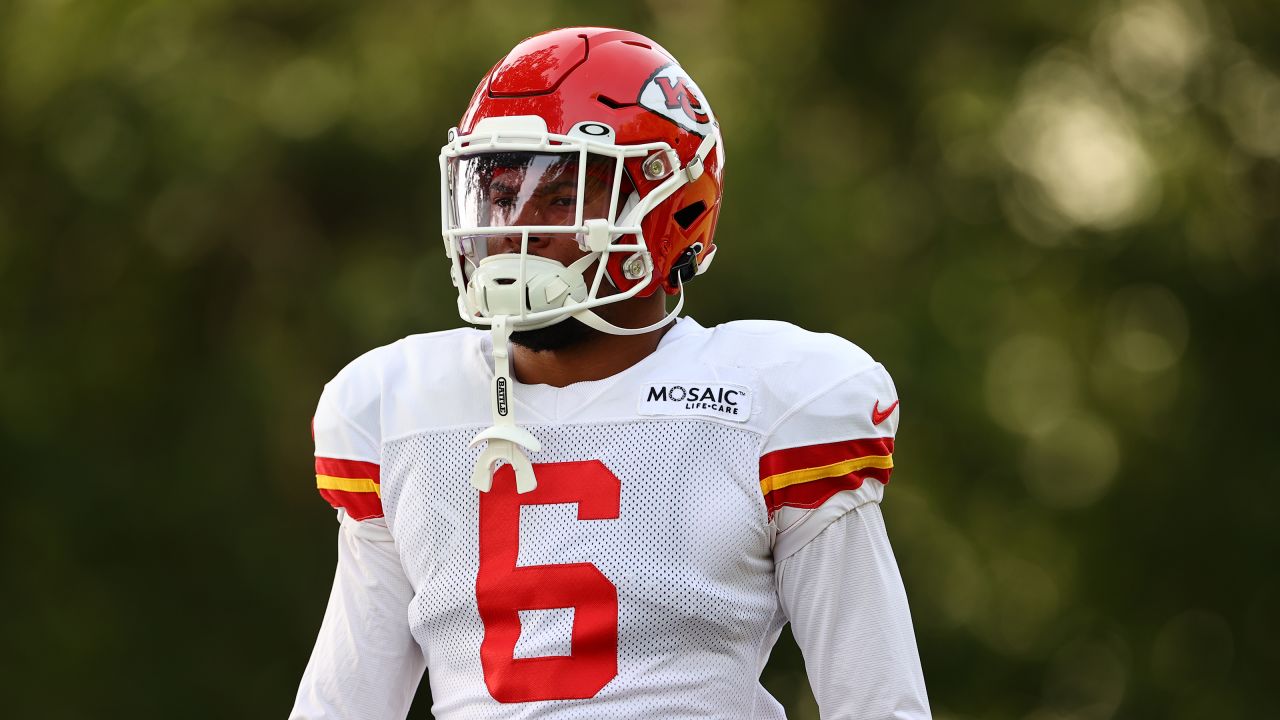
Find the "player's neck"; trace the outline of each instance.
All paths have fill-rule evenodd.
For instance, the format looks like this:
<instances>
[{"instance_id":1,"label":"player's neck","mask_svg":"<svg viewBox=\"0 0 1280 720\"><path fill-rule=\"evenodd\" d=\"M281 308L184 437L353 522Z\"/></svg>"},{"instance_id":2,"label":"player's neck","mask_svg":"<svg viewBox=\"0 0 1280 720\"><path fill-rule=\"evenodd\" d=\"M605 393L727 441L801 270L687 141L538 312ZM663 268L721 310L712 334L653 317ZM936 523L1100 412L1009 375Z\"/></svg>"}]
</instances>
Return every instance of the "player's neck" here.
<instances>
[{"instance_id":1,"label":"player's neck","mask_svg":"<svg viewBox=\"0 0 1280 720\"><path fill-rule=\"evenodd\" d=\"M562 349L536 351L514 343L511 351L515 378L524 384L544 384L556 387L564 387L573 383L605 379L621 372L641 361L656 350L662 338L674 323L670 323L652 332L636 335L616 335L594 332L576 344ZM665 312L665 307L660 298L645 298L646 302L637 303L627 302L605 308L614 312L600 312L605 319L621 327L642 327L660 320Z\"/></svg>"}]
</instances>

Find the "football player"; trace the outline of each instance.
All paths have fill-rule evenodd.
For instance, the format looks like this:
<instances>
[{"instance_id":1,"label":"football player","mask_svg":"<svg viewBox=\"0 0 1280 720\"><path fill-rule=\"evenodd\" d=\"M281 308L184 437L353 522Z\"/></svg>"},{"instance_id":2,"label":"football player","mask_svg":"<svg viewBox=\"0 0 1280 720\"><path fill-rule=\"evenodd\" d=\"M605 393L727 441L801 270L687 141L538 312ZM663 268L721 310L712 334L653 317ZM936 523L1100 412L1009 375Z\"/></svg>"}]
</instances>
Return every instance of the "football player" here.
<instances>
[{"instance_id":1,"label":"football player","mask_svg":"<svg viewBox=\"0 0 1280 720\"><path fill-rule=\"evenodd\" d=\"M837 336L811 333L781 322L742 321L709 328L679 314L685 286L713 262L725 160L720 130L706 96L667 51L642 35L604 28L569 28L522 41L485 76L441 153L443 238L461 317L474 328L412 336L362 355L325 386L314 421L317 485L340 518L338 566L329 604L291 718L405 718L424 669L428 674L437 719L784 718L783 708L758 681L780 630L790 622L823 718L926 718L929 712L907 601L878 506L891 473L899 404L890 376L869 354Z\"/></svg>"}]
</instances>

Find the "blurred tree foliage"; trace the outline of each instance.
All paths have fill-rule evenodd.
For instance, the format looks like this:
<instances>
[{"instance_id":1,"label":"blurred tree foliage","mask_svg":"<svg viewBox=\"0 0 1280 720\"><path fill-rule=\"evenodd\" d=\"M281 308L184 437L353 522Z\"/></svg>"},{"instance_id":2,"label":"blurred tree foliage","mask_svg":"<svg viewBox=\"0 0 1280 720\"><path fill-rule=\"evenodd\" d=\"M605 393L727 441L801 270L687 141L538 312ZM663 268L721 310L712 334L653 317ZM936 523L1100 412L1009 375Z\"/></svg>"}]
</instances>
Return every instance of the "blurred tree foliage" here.
<instances>
[{"instance_id":1,"label":"blurred tree foliage","mask_svg":"<svg viewBox=\"0 0 1280 720\"><path fill-rule=\"evenodd\" d=\"M356 354L404 335L457 324L438 235L436 154L482 73L519 39L552 26L611 24L649 33L675 53L708 94L728 137L728 188L717 269L691 286L691 311L704 323L750 316L782 319L853 338L892 369L904 400L899 466L885 506L910 595L932 701L939 718L1280 717L1272 682L1279 674L1277 359L1280 342L1280 12L1263 0L1208 4L1194 0L849 3L829 0L472 3L310 0L4 0L0 2L0 443L7 470L3 554L6 717L283 717L322 616L333 562L333 517L312 489L308 421L322 384ZM764 675L795 718L817 718L797 650L784 638Z\"/></svg>"}]
</instances>

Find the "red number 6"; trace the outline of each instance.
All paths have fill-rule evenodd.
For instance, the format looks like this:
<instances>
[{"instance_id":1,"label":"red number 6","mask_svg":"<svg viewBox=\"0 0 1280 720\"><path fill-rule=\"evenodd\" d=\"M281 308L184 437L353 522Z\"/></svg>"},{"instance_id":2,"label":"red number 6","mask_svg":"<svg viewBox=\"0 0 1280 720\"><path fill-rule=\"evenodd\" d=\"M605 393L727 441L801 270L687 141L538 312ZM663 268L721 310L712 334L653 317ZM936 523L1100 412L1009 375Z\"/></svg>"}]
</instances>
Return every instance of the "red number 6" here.
<instances>
[{"instance_id":1,"label":"red number 6","mask_svg":"<svg viewBox=\"0 0 1280 720\"><path fill-rule=\"evenodd\" d=\"M514 474L509 464L498 469L490 492L481 493L479 509L479 569L476 586L477 605L486 631L480 651L485 682L493 699L505 703L591 698L617 675L618 612L616 586L591 562L517 567L521 505L577 503L579 520L617 519L620 505L620 481L601 461L534 464L538 487L525 495L516 494ZM574 608L570 656L513 658L520 632L519 610Z\"/></svg>"}]
</instances>

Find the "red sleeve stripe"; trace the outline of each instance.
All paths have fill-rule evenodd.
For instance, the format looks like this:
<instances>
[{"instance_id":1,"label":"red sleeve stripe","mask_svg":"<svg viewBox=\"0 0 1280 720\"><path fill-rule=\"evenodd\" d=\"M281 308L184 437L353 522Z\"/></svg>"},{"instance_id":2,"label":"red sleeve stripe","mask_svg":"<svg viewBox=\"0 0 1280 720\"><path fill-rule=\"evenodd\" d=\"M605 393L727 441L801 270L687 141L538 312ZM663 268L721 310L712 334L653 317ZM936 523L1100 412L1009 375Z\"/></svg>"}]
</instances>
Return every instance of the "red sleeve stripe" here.
<instances>
[{"instance_id":1,"label":"red sleeve stripe","mask_svg":"<svg viewBox=\"0 0 1280 720\"><path fill-rule=\"evenodd\" d=\"M894 441L892 437L850 440L778 450L765 454L760 460L760 475L762 479L795 471L835 464L852 459L870 456L892 456Z\"/></svg>"},{"instance_id":2,"label":"red sleeve stripe","mask_svg":"<svg viewBox=\"0 0 1280 720\"><path fill-rule=\"evenodd\" d=\"M853 440L774 451L761 458L760 464L761 488L769 514L784 506L811 508L819 506L837 492L858 489L868 476L887 484L893 467L893 438L885 437Z\"/></svg>"},{"instance_id":3,"label":"red sleeve stripe","mask_svg":"<svg viewBox=\"0 0 1280 720\"><path fill-rule=\"evenodd\" d=\"M321 496L336 509L344 509L355 521L384 516L380 498L376 493L354 493L323 489L319 491Z\"/></svg>"},{"instance_id":4,"label":"red sleeve stripe","mask_svg":"<svg viewBox=\"0 0 1280 720\"><path fill-rule=\"evenodd\" d=\"M770 518L778 508L785 506L809 509L819 507L838 492L859 489L866 478L873 478L887 484L891 472L890 468L868 468L863 470L836 477L826 478L806 483L794 485L775 490L764 497Z\"/></svg>"},{"instance_id":5,"label":"red sleeve stripe","mask_svg":"<svg viewBox=\"0 0 1280 720\"><path fill-rule=\"evenodd\" d=\"M380 468L378 464L362 461L330 458L317 456L315 460L315 470L318 475L324 475L337 478L360 479L368 479L375 483L380 483Z\"/></svg>"},{"instance_id":6,"label":"red sleeve stripe","mask_svg":"<svg viewBox=\"0 0 1280 720\"><path fill-rule=\"evenodd\" d=\"M343 508L355 521L383 516L380 495L380 470L377 464L359 461L316 457L317 487L321 496L335 508Z\"/></svg>"}]
</instances>

